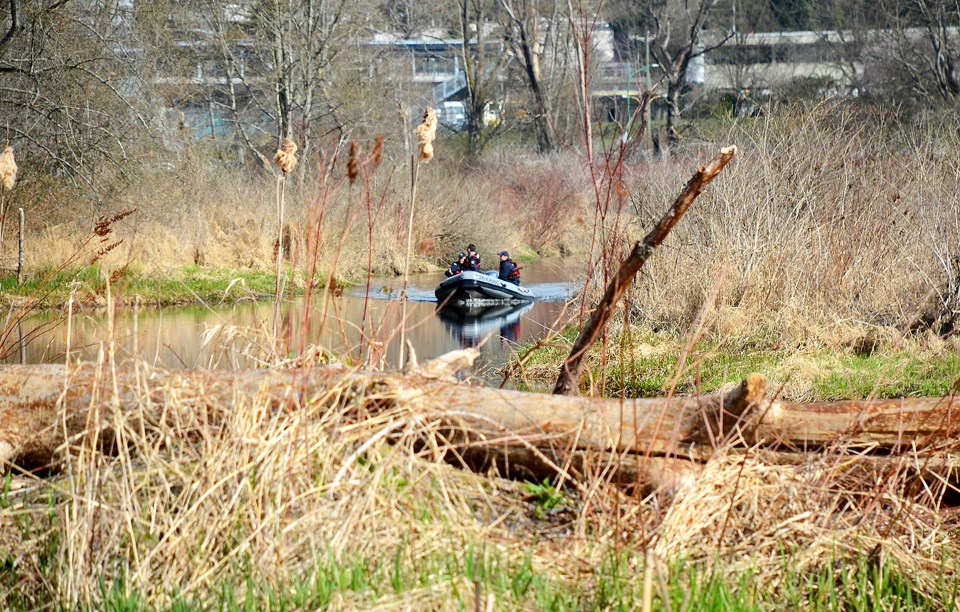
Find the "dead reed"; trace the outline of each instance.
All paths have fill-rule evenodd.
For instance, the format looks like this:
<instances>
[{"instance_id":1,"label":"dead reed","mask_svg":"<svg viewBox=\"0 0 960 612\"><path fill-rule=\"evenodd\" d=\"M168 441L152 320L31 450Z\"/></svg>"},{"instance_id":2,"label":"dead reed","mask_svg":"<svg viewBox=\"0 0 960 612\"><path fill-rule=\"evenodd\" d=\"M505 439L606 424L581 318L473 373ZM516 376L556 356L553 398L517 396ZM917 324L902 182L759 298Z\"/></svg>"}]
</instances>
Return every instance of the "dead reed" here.
<instances>
[{"instance_id":1,"label":"dead reed","mask_svg":"<svg viewBox=\"0 0 960 612\"><path fill-rule=\"evenodd\" d=\"M409 215L406 234L406 245L403 270L403 279L400 299L402 303L402 311L400 333L400 348L399 361L401 365L405 363L406 343L406 306L407 298L406 294L409 276L415 213L419 180L419 170L421 162L426 162L433 158L433 147L438 123L435 111L429 106L424 113L422 122L415 130L419 146L419 153L411 159L410 170L411 176L409 206Z\"/></svg>"},{"instance_id":2,"label":"dead reed","mask_svg":"<svg viewBox=\"0 0 960 612\"><path fill-rule=\"evenodd\" d=\"M13 189L15 185L18 171L18 167L15 161L13 146L7 145L0 156L0 185L5 190L9 191Z\"/></svg>"},{"instance_id":3,"label":"dead reed","mask_svg":"<svg viewBox=\"0 0 960 612\"><path fill-rule=\"evenodd\" d=\"M8 205L6 197L6 192L12 191L15 185L18 171L18 167L16 163L12 146L7 145L0 156L0 258L2 258L3 234L6 218Z\"/></svg>"},{"instance_id":4,"label":"dead reed","mask_svg":"<svg viewBox=\"0 0 960 612\"><path fill-rule=\"evenodd\" d=\"M433 144L435 140L438 122L434 108L428 107L425 111L423 116L422 123L416 127L416 135L418 140L419 150L419 160L426 162L433 158Z\"/></svg>"},{"instance_id":5,"label":"dead reed","mask_svg":"<svg viewBox=\"0 0 960 612\"><path fill-rule=\"evenodd\" d=\"M287 174L291 173L297 164L298 160L296 153L298 149L297 145L289 138L284 138L279 149L276 152L274 158L274 164L280 169L282 173Z\"/></svg>"},{"instance_id":6,"label":"dead reed","mask_svg":"<svg viewBox=\"0 0 960 612\"><path fill-rule=\"evenodd\" d=\"M276 197L278 226L277 230L276 255L276 280L274 300L273 331L273 336L279 343L280 331L280 308L283 284L282 279L284 216L284 211L286 184L286 177L295 167L298 161L296 154L298 147L291 139L285 137L275 155L274 160L275 165L280 169L277 179L277 192ZM279 345L277 345L277 351L279 355Z\"/></svg>"}]
</instances>

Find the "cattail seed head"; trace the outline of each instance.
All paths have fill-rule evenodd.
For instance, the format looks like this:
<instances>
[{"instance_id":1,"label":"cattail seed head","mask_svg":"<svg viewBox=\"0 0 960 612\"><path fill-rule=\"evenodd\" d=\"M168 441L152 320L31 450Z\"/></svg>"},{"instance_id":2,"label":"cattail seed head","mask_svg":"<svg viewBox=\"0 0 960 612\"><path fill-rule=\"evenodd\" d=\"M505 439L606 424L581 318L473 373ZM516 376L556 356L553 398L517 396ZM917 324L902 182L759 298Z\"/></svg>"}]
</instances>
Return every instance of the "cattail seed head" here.
<instances>
[{"instance_id":1,"label":"cattail seed head","mask_svg":"<svg viewBox=\"0 0 960 612\"><path fill-rule=\"evenodd\" d=\"M373 151L370 158L373 168L376 169L382 163L383 144L385 139L385 135L380 135L376 137Z\"/></svg>"},{"instance_id":2,"label":"cattail seed head","mask_svg":"<svg viewBox=\"0 0 960 612\"><path fill-rule=\"evenodd\" d=\"M429 161L433 155L433 143L436 137L437 119L435 112L432 107L428 107L424 112L423 121L416 129L416 133L420 148L420 159L423 161Z\"/></svg>"},{"instance_id":3,"label":"cattail seed head","mask_svg":"<svg viewBox=\"0 0 960 612\"><path fill-rule=\"evenodd\" d=\"M289 174L297 164L298 160L295 154L298 149L296 144L289 138L284 138L280 149L278 149L275 155L274 160L275 165L285 174Z\"/></svg>"},{"instance_id":4,"label":"cattail seed head","mask_svg":"<svg viewBox=\"0 0 960 612\"><path fill-rule=\"evenodd\" d=\"M14 158L14 152L12 146L7 146L0 155L0 185L7 190L12 190L15 185L17 176L18 168Z\"/></svg>"},{"instance_id":5,"label":"cattail seed head","mask_svg":"<svg viewBox=\"0 0 960 612\"><path fill-rule=\"evenodd\" d=\"M359 148L355 141L350 143L349 157L347 167L347 174L350 185L353 185L358 177L360 172Z\"/></svg>"}]
</instances>

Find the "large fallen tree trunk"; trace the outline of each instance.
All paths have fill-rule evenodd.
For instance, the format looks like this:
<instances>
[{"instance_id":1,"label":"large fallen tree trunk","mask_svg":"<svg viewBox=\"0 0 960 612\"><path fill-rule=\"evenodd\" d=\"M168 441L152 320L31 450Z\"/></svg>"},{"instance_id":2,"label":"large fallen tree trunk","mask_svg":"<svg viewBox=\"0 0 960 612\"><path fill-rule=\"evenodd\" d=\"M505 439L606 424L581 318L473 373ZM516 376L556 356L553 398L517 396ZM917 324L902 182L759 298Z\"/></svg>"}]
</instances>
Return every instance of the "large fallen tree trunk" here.
<instances>
[{"instance_id":1,"label":"large fallen tree trunk","mask_svg":"<svg viewBox=\"0 0 960 612\"><path fill-rule=\"evenodd\" d=\"M290 409L315 403L330 403L348 398L357 403L356 411L370 414L391 406L401 406L437 418L449 434L471 448L505 441L551 449L643 452L661 455L683 453L714 441L730 429L764 389L763 377L753 377L728 395L624 400L551 396L474 386L445 379L450 370L433 362L411 372L370 373L331 365L307 369L231 371L127 369L112 371L89 365L68 368L60 365L0 366L0 461L15 458L24 466L48 463L63 442L95 426L107 432L116 412L135 413L139 418L154 422L172 418L210 422L239 403L264 402L278 409ZM462 360L452 367L456 370L466 364Z\"/></svg>"},{"instance_id":2,"label":"large fallen tree trunk","mask_svg":"<svg viewBox=\"0 0 960 612\"><path fill-rule=\"evenodd\" d=\"M90 441L88 433L95 431L102 443L110 444L111 425L119 414L152 423L176 421L182 436L201 435L237 405L259 403L273 412L336 404L348 405L359 417L398 407L426 417L439 424L454 458L475 466L496 463L508 471L539 475L550 472L599 470L622 482L681 478L688 472L676 458L706 460L722 445L750 447L757 444L785 452L825 447L834 443L891 453L904 449L940 447L956 438L960 406L950 397L798 404L765 400L766 380L753 374L729 394L647 399L606 399L548 395L470 386L445 377L472 362L476 351L460 351L410 372L371 373L335 366L282 370L215 371L170 371L141 368L105 369L90 365L71 367L48 365L0 367L0 461L28 468L53 464L68 446Z\"/></svg>"}]
</instances>

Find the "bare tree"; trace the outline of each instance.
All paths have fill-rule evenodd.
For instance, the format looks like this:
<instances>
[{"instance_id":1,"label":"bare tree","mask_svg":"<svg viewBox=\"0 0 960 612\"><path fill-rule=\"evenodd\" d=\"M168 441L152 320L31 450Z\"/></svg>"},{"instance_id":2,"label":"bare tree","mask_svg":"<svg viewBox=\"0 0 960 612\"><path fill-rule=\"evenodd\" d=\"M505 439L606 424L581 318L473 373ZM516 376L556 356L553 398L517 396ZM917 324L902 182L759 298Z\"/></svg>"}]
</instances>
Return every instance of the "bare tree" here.
<instances>
[{"instance_id":1,"label":"bare tree","mask_svg":"<svg viewBox=\"0 0 960 612\"><path fill-rule=\"evenodd\" d=\"M473 157L478 156L498 128L488 129L485 123L485 116L488 106L495 102L491 89L500 78L502 67L507 57L502 45L496 46L488 39L486 30L488 11L494 7L483 0L458 0L459 7L461 38L461 59L464 65L466 93L465 110L468 141L468 154Z\"/></svg>"},{"instance_id":2,"label":"bare tree","mask_svg":"<svg viewBox=\"0 0 960 612\"><path fill-rule=\"evenodd\" d=\"M703 34L710 24L710 19L718 7L719 0L616 0L607 8L609 12L620 21L628 36L645 41L656 64L654 68L661 76L666 88L666 126L668 142L673 145L679 138L678 124L683 112L682 96L688 84L689 71L694 60L727 43L733 34L729 23L724 23L713 29L723 32L709 44L705 43Z\"/></svg>"},{"instance_id":3,"label":"bare tree","mask_svg":"<svg viewBox=\"0 0 960 612\"><path fill-rule=\"evenodd\" d=\"M321 124L325 122L325 127L342 133L346 122L331 91L332 65L345 47L343 43L346 37L357 30L358 25L348 19L347 9L355 5L347 0L266 0L257 6L254 12L255 30L265 47L269 49L272 57L264 59L261 65L270 70L275 98L275 114L278 141L284 137L293 136L304 145L304 155L307 155L309 143L315 139L323 128Z\"/></svg>"},{"instance_id":4,"label":"bare tree","mask_svg":"<svg viewBox=\"0 0 960 612\"><path fill-rule=\"evenodd\" d=\"M389 28L393 31L405 37L410 37L420 32L437 19L437 5L415 0L384 0L380 3L379 11Z\"/></svg>"},{"instance_id":5,"label":"bare tree","mask_svg":"<svg viewBox=\"0 0 960 612\"><path fill-rule=\"evenodd\" d=\"M0 115L3 140L18 140L18 152L24 157L46 165L52 171L65 172L76 181L91 184L105 171L123 171L136 139L149 131L150 120L145 109L139 104L144 84L135 73L140 51L130 31L130 13L120 2L108 0L95 0L82 3L69 1L7 0L0 9Z\"/></svg>"},{"instance_id":6,"label":"bare tree","mask_svg":"<svg viewBox=\"0 0 960 612\"><path fill-rule=\"evenodd\" d=\"M258 0L248 3L225 3L212 0L188 0L176 3L174 21L179 31L166 55L183 55L179 63L196 74L180 73L186 86L166 91L167 104L210 105L210 113L229 117L241 149L252 153L263 163L262 149L272 150L284 137L290 137L301 146L303 156L308 157L316 142L331 132L342 139L357 115L344 111L346 87L341 83L343 65L354 61L348 52L357 42L365 26L372 22L373 3L347 0ZM265 142L264 132L273 132L269 142Z\"/></svg>"},{"instance_id":7,"label":"bare tree","mask_svg":"<svg viewBox=\"0 0 960 612\"><path fill-rule=\"evenodd\" d=\"M563 52L559 32L567 17L561 13L561 4L555 0L498 0L506 18L506 40L513 50L523 70L525 82L534 101L534 111L533 120L539 152L545 153L553 150L556 146L552 123L552 112L549 87L551 82L556 83L558 79L546 79L543 73L544 57L552 48L552 57L548 58L556 69L562 65Z\"/></svg>"},{"instance_id":8,"label":"bare tree","mask_svg":"<svg viewBox=\"0 0 960 612\"><path fill-rule=\"evenodd\" d=\"M960 3L956 0L882 0L876 3L865 0L834 0L817 4L815 18L820 29L833 31L844 43L835 47L846 65L856 67L851 72L856 76L860 91L892 98L899 104L906 102L929 103L955 103L960 97Z\"/></svg>"},{"instance_id":9,"label":"bare tree","mask_svg":"<svg viewBox=\"0 0 960 612\"><path fill-rule=\"evenodd\" d=\"M885 6L891 28L897 35L897 58L910 77L915 88L929 98L932 93L951 101L960 98L960 2L939 0L910 0L892 2Z\"/></svg>"}]
</instances>

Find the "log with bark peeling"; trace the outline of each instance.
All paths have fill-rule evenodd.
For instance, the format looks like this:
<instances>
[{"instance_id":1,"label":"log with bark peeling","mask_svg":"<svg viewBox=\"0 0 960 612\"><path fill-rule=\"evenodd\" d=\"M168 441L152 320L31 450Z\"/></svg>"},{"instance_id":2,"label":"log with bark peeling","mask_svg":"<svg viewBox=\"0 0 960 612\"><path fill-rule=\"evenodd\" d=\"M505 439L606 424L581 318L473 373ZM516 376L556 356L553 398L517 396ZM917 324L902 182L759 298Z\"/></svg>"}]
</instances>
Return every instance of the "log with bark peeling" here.
<instances>
[{"instance_id":1,"label":"log with bark peeling","mask_svg":"<svg viewBox=\"0 0 960 612\"><path fill-rule=\"evenodd\" d=\"M747 446L758 444L787 451L822 447L835 441L888 451L956 439L960 407L951 397L797 404L765 400L766 380L754 374L729 393L687 397L621 400L536 394L474 386L454 381L450 375L473 362L477 352L468 348L405 372L367 372L336 366L275 370L217 371L167 371L141 367L112 370L89 365L67 367L60 365L0 366L0 461L28 468L55 463L67 444L77 444L91 430L108 439L116 411L127 411L148 422L177 419L178 430L195 434L239 403L264 402L279 411L344 401L345 396L369 413L398 405L440 423L454 451L451 459L482 468L494 462L509 471L537 475L568 470L580 473L591 470L607 474L620 481L684 479L689 471L677 458L703 460L713 455L715 446L725 442Z\"/></svg>"}]
</instances>

